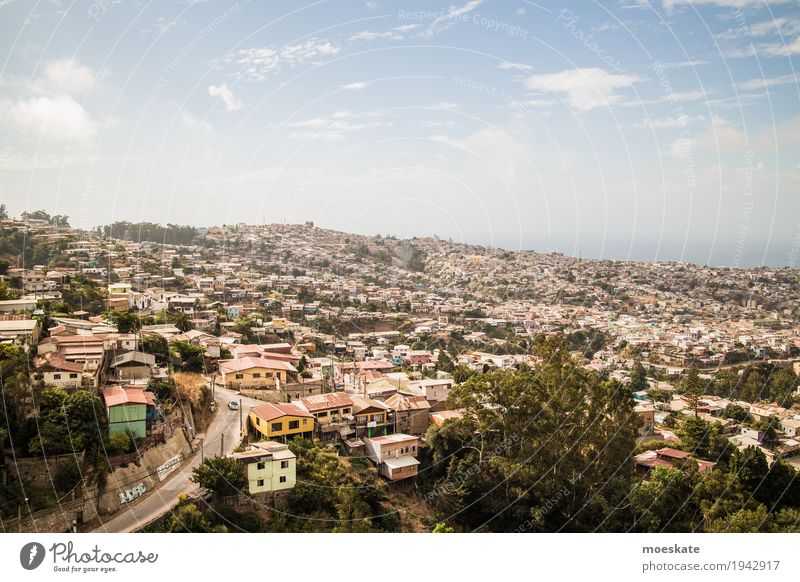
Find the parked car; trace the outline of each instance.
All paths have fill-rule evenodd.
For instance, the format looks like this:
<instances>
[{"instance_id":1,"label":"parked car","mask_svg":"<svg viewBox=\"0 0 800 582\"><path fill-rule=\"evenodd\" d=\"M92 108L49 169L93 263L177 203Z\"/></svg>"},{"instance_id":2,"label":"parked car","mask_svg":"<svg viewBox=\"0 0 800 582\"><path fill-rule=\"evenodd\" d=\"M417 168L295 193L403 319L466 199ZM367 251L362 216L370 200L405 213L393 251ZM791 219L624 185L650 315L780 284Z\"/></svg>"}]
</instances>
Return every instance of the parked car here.
<instances>
[{"instance_id":1,"label":"parked car","mask_svg":"<svg viewBox=\"0 0 800 582\"><path fill-rule=\"evenodd\" d=\"M239 409L239 405L238 401L233 400L228 403L228 408L232 410L237 410Z\"/></svg>"}]
</instances>

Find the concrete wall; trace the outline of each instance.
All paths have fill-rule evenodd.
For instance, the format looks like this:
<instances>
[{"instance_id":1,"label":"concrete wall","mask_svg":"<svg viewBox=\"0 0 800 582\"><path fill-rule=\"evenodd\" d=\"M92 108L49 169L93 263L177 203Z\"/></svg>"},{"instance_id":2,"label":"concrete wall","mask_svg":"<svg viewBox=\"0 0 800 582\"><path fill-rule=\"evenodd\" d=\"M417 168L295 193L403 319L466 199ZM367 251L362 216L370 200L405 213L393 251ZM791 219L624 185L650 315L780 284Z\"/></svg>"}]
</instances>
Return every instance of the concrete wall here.
<instances>
[{"instance_id":1,"label":"concrete wall","mask_svg":"<svg viewBox=\"0 0 800 582\"><path fill-rule=\"evenodd\" d=\"M116 468L105 478L105 482L99 491L98 506L98 512L103 515L112 514L135 503L141 498L149 494L158 487L162 480L169 478L170 474L159 476L157 469L167 464L174 463L177 456L178 464L173 465L173 471L186 458L193 453L191 445L186 436L185 430L181 428L174 431L164 444L147 450L137 462ZM124 495L125 503L121 500L120 495Z\"/></svg>"}]
</instances>

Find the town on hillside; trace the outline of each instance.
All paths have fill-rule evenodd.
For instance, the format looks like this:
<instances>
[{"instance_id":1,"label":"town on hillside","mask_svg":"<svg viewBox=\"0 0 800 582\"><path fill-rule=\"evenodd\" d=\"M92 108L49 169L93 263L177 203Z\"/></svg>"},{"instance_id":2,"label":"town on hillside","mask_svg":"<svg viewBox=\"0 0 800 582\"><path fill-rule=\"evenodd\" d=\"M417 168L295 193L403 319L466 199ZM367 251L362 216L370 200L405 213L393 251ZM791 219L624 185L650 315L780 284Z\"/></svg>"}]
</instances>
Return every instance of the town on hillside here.
<instances>
[{"instance_id":1,"label":"town on hillside","mask_svg":"<svg viewBox=\"0 0 800 582\"><path fill-rule=\"evenodd\" d=\"M791 268L731 268L678 263L578 259L563 254L508 250L429 238L357 235L300 224L225 225L202 227L120 222L90 230L71 228L68 217L38 211L11 218L0 205L0 373L4 410L0 418L0 531L301 532L561 532L800 531L800 273Z\"/></svg>"}]
</instances>

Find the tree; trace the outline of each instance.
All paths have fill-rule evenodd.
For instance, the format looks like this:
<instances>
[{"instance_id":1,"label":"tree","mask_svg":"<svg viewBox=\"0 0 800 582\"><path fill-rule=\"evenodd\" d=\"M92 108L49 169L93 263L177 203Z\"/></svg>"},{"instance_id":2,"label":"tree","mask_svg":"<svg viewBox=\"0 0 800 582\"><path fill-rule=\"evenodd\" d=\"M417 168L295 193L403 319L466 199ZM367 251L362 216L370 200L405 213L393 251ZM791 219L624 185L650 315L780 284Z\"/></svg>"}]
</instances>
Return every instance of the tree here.
<instances>
[{"instance_id":1,"label":"tree","mask_svg":"<svg viewBox=\"0 0 800 582\"><path fill-rule=\"evenodd\" d=\"M179 354L181 361L181 369L185 371L199 373L203 372L205 367L204 356L204 349L201 347L186 341L174 340L170 344L171 348Z\"/></svg>"},{"instance_id":2,"label":"tree","mask_svg":"<svg viewBox=\"0 0 800 582\"><path fill-rule=\"evenodd\" d=\"M181 311L177 311L172 314L171 319L176 328L182 332L187 332L194 328L194 324L191 320L190 316L186 313Z\"/></svg>"},{"instance_id":3,"label":"tree","mask_svg":"<svg viewBox=\"0 0 800 582\"><path fill-rule=\"evenodd\" d=\"M714 533L756 533L770 531L771 522L771 518L767 510L763 505L759 505L756 509L742 509L724 518L711 521L706 527L706 531Z\"/></svg>"},{"instance_id":4,"label":"tree","mask_svg":"<svg viewBox=\"0 0 800 582\"><path fill-rule=\"evenodd\" d=\"M454 371L455 365L452 359L449 355L445 349L440 349L438 355L436 364L436 368L439 370L450 373Z\"/></svg>"},{"instance_id":5,"label":"tree","mask_svg":"<svg viewBox=\"0 0 800 582\"><path fill-rule=\"evenodd\" d=\"M699 377L698 371L694 368L691 367L687 375L680 384L680 388L689 403L689 406L693 411L696 418L698 411L699 401L703 394L704 390L704 386L703 382Z\"/></svg>"},{"instance_id":6,"label":"tree","mask_svg":"<svg viewBox=\"0 0 800 582\"><path fill-rule=\"evenodd\" d=\"M742 407L735 404L729 403L722 412L722 417L732 419L740 423L745 422L749 417L749 412Z\"/></svg>"},{"instance_id":7,"label":"tree","mask_svg":"<svg viewBox=\"0 0 800 582\"><path fill-rule=\"evenodd\" d=\"M734 451L730 461L730 473L735 476L745 491L752 493L758 489L766 479L769 469L766 457L762 451L755 447L747 447L746 449Z\"/></svg>"},{"instance_id":8,"label":"tree","mask_svg":"<svg viewBox=\"0 0 800 582\"><path fill-rule=\"evenodd\" d=\"M141 323L139 318L136 314L129 311L116 311L108 313L108 316L117 327L119 333L133 333L137 331L141 328Z\"/></svg>"},{"instance_id":9,"label":"tree","mask_svg":"<svg viewBox=\"0 0 800 582\"><path fill-rule=\"evenodd\" d=\"M247 484L242 467L239 461L231 457L212 457L206 459L197 467L193 468L191 481L214 492L215 496L220 497L232 496L247 491Z\"/></svg>"},{"instance_id":10,"label":"tree","mask_svg":"<svg viewBox=\"0 0 800 582\"><path fill-rule=\"evenodd\" d=\"M447 405L464 411L461 418L448 421L440 428L432 428L426 436L432 467L427 478L435 507L443 517L452 516L464 529L487 528L493 531L513 531L520 523L532 521L532 531L589 531L596 528L613 527L614 520L624 520L624 511L616 512L616 506L623 506L632 465L630 459L639 426L629 390L617 381L607 381L576 366L560 338L541 337L533 348L543 363L534 370L527 368L491 371L474 376L451 390Z\"/></svg>"},{"instance_id":11,"label":"tree","mask_svg":"<svg viewBox=\"0 0 800 582\"><path fill-rule=\"evenodd\" d=\"M677 432L680 439L680 448L692 453L701 458L717 461L728 453L729 443L722 433L721 426L717 423L712 424L696 416L691 416L684 419Z\"/></svg>"},{"instance_id":12,"label":"tree","mask_svg":"<svg viewBox=\"0 0 800 582\"><path fill-rule=\"evenodd\" d=\"M167 339L162 335L155 333L151 333L143 336L141 340L141 350L147 353L155 355L160 361L166 361L169 355L169 345Z\"/></svg>"},{"instance_id":13,"label":"tree","mask_svg":"<svg viewBox=\"0 0 800 582\"><path fill-rule=\"evenodd\" d=\"M645 369L641 362L637 360L630 375L631 381L630 388L636 392L647 390L649 389L649 384L647 380L647 374Z\"/></svg>"},{"instance_id":14,"label":"tree","mask_svg":"<svg viewBox=\"0 0 800 582\"><path fill-rule=\"evenodd\" d=\"M692 475L677 468L658 466L650 474L649 479L638 482L631 488L630 502L635 518L634 530L642 532L686 532L695 530L694 517L697 513L696 500L692 498L693 490Z\"/></svg>"}]
</instances>

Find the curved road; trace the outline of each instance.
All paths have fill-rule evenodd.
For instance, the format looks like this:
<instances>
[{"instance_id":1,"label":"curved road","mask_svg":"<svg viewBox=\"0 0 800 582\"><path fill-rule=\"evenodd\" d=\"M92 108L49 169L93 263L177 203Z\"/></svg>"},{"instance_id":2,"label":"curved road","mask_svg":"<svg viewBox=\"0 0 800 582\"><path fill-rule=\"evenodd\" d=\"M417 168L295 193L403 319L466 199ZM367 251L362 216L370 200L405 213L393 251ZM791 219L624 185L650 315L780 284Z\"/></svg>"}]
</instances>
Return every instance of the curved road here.
<instances>
[{"instance_id":1,"label":"curved road","mask_svg":"<svg viewBox=\"0 0 800 582\"><path fill-rule=\"evenodd\" d=\"M178 495L182 493L186 494L198 490L198 485L190 481L192 469L201 463L201 454L199 450L191 460L183 465L156 489L149 493L143 500L108 517L93 533L122 533L133 532L171 510L177 502ZM238 393L216 386L215 393L217 412L204 436L205 450L204 454L208 456L218 455L220 451L220 438L224 433L224 443L223 454L228 454L240 443L240 411L230 410L227 405L231 400L242 400L242 417L245 422L250 408L264 402L258 400L240 397Z\"/></svg>"}]
</instances>

